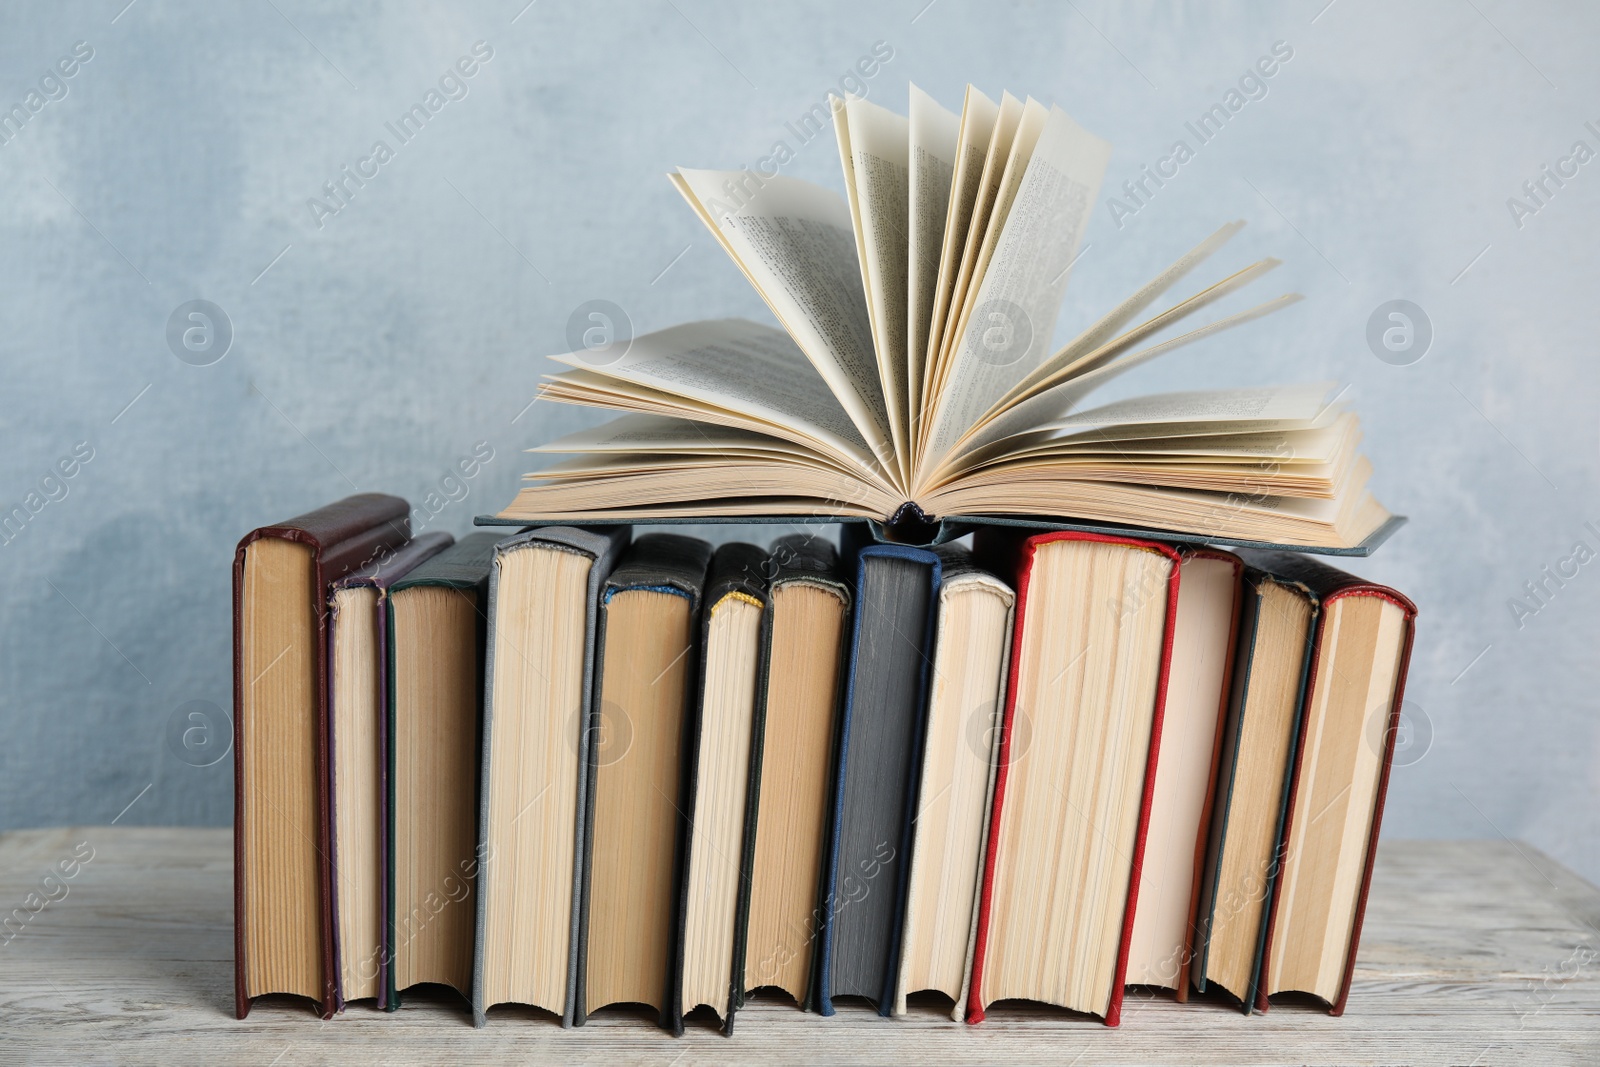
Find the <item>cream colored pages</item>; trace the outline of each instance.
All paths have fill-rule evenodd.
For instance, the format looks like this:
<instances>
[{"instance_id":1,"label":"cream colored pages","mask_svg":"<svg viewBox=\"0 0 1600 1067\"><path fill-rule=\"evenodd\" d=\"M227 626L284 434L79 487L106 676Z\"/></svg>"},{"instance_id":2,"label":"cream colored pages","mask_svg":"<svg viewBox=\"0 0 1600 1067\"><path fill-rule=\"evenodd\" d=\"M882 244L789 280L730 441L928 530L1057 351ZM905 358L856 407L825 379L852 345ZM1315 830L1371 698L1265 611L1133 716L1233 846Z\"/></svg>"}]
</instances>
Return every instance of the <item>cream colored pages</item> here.
<instances>
[{"instance_id":1,"label":"cream colored pages","mask_svg":"<svg viewBox=\"0 0 1600 1067\"><path fill-rule=\"evenodd\" d=\"M956 325L965 307L968 289L980 280L975 278L976 261L988 224L1003 171L1023 113L1024 104L1009 93L1004 93L1000 102L985 149L970 217L956 260L951 266L953 271L950 292L938 329L940 335L937 353L930 356L929 381L924 411L919 414L924 421L923 435L930 433L933 425L931 417L945 383L957 336Z\"/></svg>"},{"instance_id":2,"label":"cream colored pages","mask_svg":"<svg viewBox=\"0 0 1600 1067\"><path fill-rule=\"evenodd\" d=\"M836 105L835 124L842 130L839 140L852 209L856 216L858 244L880 382L889 418L896 468L904 485L907 441L906 352L908 165L909 131L907 118L863 99L852 97Z\"/></svg>"},{"instance_id":3,"label":"cream colored pages","mask_svg":"<svg viewBox=\"0 0 1600 1067\"><path fill-rule=\"evenodd\" d=\"M1030 96L1023 104L1010 143L1001 155L1001 145L995 145L995 153L988 162L996 178L993 184L992 200L984 217L975 219L969 237L977 239L968 246L969 256L962 269L971 271L959 303L952 304L950 321L955 325L945 340L943 359L936 376L936 389L930 400L930 417L935 419L943 388L948 384L950 368L957 354L974 308L985 273L1001 236L1021 182L1049 117L1049 110Z\"/></svg>"},{"instance_id":4,"label":"cream colored pages","mask_svg":"<svg viewBox=\"0 0 1600 1067\"><path fill-rule=\"evenodd\" d=\"M705 1004L725 1019L729 1006L752 735L758 678L759 647L763 609L760 603L742 593L730 593L712 606L704 647L704 680L692 831L690 835L683 948L682 1009L685 1013Z\"/></svg>"},{"instance_id":5,"label":"cream colored pages","mask_svg":"<svg viewBox=\"0 0 1600 1067\"><path fill-rule=\"evenodd\" d=\"M1000 106L969 84L966 91L955 150L955 164L939 254L938 271L923 358L923 374L912 435L919 455L927 427L921 418L932 392L932 380L944 343L945 325L959 272L960 263L981 189L987 155L999 116Z\"/></svg>"},{"instance_id":6,"label":"cream colored pages","mask_svg":"<svg viewBox=\"0 0 1600 1067\"><path fill-rule=\"evenodd\" d=\"M245 994L290 993L322 1000L318 864L315 841L318 815L314 761L317 693L316 651L311 606L317 600L315 562L309 546L279 538L261 538L245 549L239 675L250 682L241 688L238 716L239 771L243 776L243 808L239 822L243 851L243 905Z\"/></svg>"},{"instance_id":7,"label":"cream colored pages","mask_svg":"<svg viewBox=\"0 0 1600 1067\"><path fill-rule=\"evenodd\" d=\"M1181 973L1194 893L1198 841L1227 674L1233 612L1238 580L1234 560L1190 555L1182 564L1167 696L1140 883L1124 983L1176 988Z\"/></svg>"},{"instance_id":8,"label":"cream colored pages","mask_svg":"<svg viewBox=\"0 0 1600 1067\"><path fill-rule=\"evenodd\" d=\"M367 585L338 590L334 593L330 676L335 817L334 860L342 998L347 1001L381 996L378 979L382 937L378 887L382 869L379 850L380 770L383 758L377 727L386 710L378 702L382 654L379 648L377 618L380 591Z\"/></svg>"},{"instance_id":9,"label":"cream colored pages","mask_svg":"<svg viewBox=\"0 0 1600 1067\"><path fill-rule=\"evenodd\" d=\"M1374 724L1389 722L1407 621L1401 608L1377 597L1343 597L1334 601L1322 630L1319 673L1307 718L1307 735L1302 741L1301 768L1278 903L1277 924L1267 967L1268 993L1298 989L1334 1002L1342 986L1383 766Z\"/></svg>"},{"instance_id":10,"label":"cream colored pages","mask_svg":"<svg viewBox=\"0 0 1600 1067\"><path fill-rule=\"evenodd\" d=\"M680 169L673 177L679 189L736 262L813 365L877 456L887 456L892 438L879 379L869 313L862 286L854 229L848 204L836 194L813 184L782 176L761 180L748 172Z\"/></svg>"},{"instance_id":11,"label":"cream colored pages","mask_svg":"<svg viewBox=\"0 0 1600 1067\"><path fill-rule=\"evenodd\" d=\"M490 742L483 786L487 793L483 837L488 849L480 869L482 970L480 996L485 1007L508 1001L536 1005L562 1015L567 1007L574 856L579 805L577 740L581 725L591 556L548 543L520 545L497 554L498 582L493 625L492 714L485 725Z\"/></svg>"},{"instance_id":12,"label":"cream colored pages","mask_svg":"<svg viewBox=\"0 0 1600 1067\"><path fill-rule=\"evenodd\" d=\"M946 580L939 592L938 625L925 727L926 738L918 796L894 1014L905 1015L908 994L933 989L951 997L959 1013L965 1008L959 997L969 971L969 951L986 845L992 771L999 732L1014 595L1008 586L986 573L971 571Z\"/></svg>"},{"instance_id":13,"label":"cream colored pages","mask_svg":"<svg viewBox=\"0 0 1600 1067\"><path fill-rule=\"evenodd\" d=\"M951 339L953 355L946 388L942 390L929 448L929 458L940 457L973 422L1008 391L1010 384L1043 362L1069 276L1110 155L1109 143L1087 132L1058 108L1052 108L981 280L965 334Z\"/></svg>"},{"instance_id":14,"label":"cream colored pages","mask_svg":"<svg viewBox=\"0 0 1600 1067\"><path fill-rule=\"evenodd\" d=\"M1016 409L1026 404L1034 410L1044 397L1070 397L1073 404L1085 394L1074 385L1117 366L1134 348L1278 266L1280 261L1269 257L1242 269L1091 350L1071 356L1079 342L1072 343L1031 372L979 417L959 439L957 448L974 438L992 439L993 424L1002 418L1014 420ZM1257 308L1169 339L1155 350L1164 351L1206 336L1228 326L1242 323L1263 312ZM1299 297L1284 296L1268 309L1286 305Z\"/></svg>"},{"instance_id":15,"label":"cream colored pages","mask_svg":"<svg viewBox=\"0 0 1600 1067\"><path fill-rule=\"evenodd\" d=\"M586 368L581 353L555 357L556 362L735 411L794 429L856 459L863 471L879 471L867 446L829 388L785 332L736 318L688 323L635 338L627 353L615 362L598 368Z\"/></svg>"},{"instance_id":16,"label":"cream colored pages","mask_svg":"<svg viewBox=\"0 0 1600 1067\"><path fill-rule=\"evenodd\" d=\"M955 204L951 194L962 119L939 104L914 84L910 85L908 173L906 368L909 411L913 419L923 403L923 375L940 270L940 259L948 216ZM907 452L914 452L915 435L913 431Z\"/></svg>"},{"instance_id":17,"label":"cream colored pages","mask_svg":"<svg viewBox=\"0 0 1600 1067\"><path fill-rule=\"evenodd\" d=\"M1300 299L1297 294L1288 294L1154 345L1122 356L1080 376L1072 378L1024 400L995 417L961 443L962 452L970 452L1013 436L1053 425L1053 421L1063 417L1092 392L1130 370L1158 357L1233 327L1266 315ZM947 467L959 459L959 453L946 457L942 466Z\"/></svg>"},{"instance_id":18,"label":"cream colored pages","mask_svg":"<svg viewBox=\"0 0 1600 1067\"><path fill-rule=\"evenodd\" d=\"M1132 397L1070 415L1049 425L1070 431L1137 425L1174 424L1185 429L1196 424L1219 422L1259 422L1283 427L1324 425L1323 418L1335 410L1328 401L1337 384L1329 381L1216 390L1181 391Z\"/></svg>"}]
</instances>

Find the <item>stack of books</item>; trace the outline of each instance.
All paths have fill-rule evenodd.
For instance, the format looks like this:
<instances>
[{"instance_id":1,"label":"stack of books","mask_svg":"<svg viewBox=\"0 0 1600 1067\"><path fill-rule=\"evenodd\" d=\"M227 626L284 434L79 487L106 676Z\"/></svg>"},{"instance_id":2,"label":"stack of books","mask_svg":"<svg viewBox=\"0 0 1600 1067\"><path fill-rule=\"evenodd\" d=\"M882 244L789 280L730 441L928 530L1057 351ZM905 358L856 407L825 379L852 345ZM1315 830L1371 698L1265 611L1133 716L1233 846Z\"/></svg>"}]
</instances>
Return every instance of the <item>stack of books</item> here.
<instances>
[{"instance_id":1,"label":"stack of books","mask_svg":"<svg viewBox=\"0 0 1600 1067\"><path fill-rule=\"evenodd\" d=\"M405 500L366 493L247 535L235 555L236 997L241 1018L258 995L294 993L332 1015L354 1000L394 1010L409 987L443 984L465 997L479 1026L495 1004L533 1004L573 1026L613 1004L641 1007L674 1032L692 1012L727 1029L751 992L772 989L825 1017L852 997L901 1015L911 994L937 994L974 1024L998 1001L1036 1000L1118 1023L1126 987L1154 987L1265 1011L1275 993L1308 994L1343 1012L1360 934L1417 611L1407 598L1307 555L1366 555L1399 524L1368 493L1356 419L1320 385L1164 394L1079 410L1088 391L1139 362L1288 302L1285 297L1160 341L1167 328L1271 267L1252 265L1137 325L1128 324L1232 234L1226 226L1054 355L1043 350L1110 150L1055 108L970 91L958 117L913 88L909 120L858 99L834 103L847 198L787 177L681 170L673 180L775 311L786 332L734 320L695 324L568 356L545 396L624 411L616 421L545 447L570 456L539 472L484 533L410 537ZM635 524L800 522L803 532L720 545Z\"/></svg>"}]
</instances>

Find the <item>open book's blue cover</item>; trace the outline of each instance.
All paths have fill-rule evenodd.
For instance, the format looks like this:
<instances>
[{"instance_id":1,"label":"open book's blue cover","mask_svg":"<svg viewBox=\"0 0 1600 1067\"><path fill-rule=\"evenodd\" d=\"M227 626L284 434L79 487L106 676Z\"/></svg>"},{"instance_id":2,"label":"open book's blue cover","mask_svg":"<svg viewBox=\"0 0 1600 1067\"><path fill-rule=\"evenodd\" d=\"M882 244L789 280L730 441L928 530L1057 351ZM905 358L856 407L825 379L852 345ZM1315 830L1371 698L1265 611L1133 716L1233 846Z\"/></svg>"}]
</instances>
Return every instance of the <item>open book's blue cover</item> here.
<instances>
[{"instance_id":1,"label":"open book's blue cover","mask_svg":"<svg viewBox=\"0 0 1600 1067\"><path fill-rule=\"evenodd\" d=\"M867 598L864 594L867 569L873 558L901 559L928 568L929 608L918 641L919 662L906 775L904 814L895 856L888 872L892 881L885 889L893 894L889 950L878 1004L879 1014L888 1017L893 1007L898 974L911 843L921 768L928 674L942 564L938 555L925 549L893 544L869 544L857 552L857 575L847 679L840 717L834 792L828 837L828 849L822 893L817 996L818 1011L825 1016L834 1015L832 974L837 913L844 904L839 885L850 872L841 872L841 844L852 722L856 709L856 661L861 647Z\"/></svg>"}]
</instances>

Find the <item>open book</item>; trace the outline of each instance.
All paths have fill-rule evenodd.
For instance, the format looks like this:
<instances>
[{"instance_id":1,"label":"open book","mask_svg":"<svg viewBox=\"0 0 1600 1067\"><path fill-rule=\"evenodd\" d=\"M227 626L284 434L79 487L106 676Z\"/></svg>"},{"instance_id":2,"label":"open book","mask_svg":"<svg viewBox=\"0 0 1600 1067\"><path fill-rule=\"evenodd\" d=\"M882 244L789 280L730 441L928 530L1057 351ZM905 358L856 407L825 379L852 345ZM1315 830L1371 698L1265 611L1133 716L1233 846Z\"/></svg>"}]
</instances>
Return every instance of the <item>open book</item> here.
<instances>
[{"instance_id":1,"label":"open book","mask_svg":"<svg viewBox=\"0 0 1600 1067\"><path fill-rule=\"evenodd\" d=\"M1370 468L1357 451L1359 424L1321 385L1163 394L1081 410L1093 389L1160 355L1298 300L1289 294L1199 326L1174 327L1272 269L1276 259L1251 263L1155 315L1149 308L1225 243L1243 223L1226 224L1058 351L1048 350L1060 306L1111 150L1058 108L1005 95L998 105L970 86L959 117L913 86L908 118L858 98L832 100L846 196L782 175L681 169L670 179L774 312L783 331L741 320L700 321L638 337L630 344L555 357L568 367L541 386L541 397L628 413L534 450L568 457L536 473L499 520L545 522L789 515L895 519L989 516L1108 522L1208 536L1338 548L1358 545L1390 519L1366 489Z\"/></svg>"}]
</instances>

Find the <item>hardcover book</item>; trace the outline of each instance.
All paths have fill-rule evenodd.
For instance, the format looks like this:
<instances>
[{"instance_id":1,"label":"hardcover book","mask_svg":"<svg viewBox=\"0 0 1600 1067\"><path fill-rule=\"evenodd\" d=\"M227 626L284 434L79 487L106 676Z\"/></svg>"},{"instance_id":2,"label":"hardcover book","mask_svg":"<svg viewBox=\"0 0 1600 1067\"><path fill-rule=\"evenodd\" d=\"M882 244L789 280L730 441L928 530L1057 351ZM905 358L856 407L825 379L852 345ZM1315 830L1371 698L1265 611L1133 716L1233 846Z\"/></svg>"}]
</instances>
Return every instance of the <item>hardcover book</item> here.
<instances>
[{"instance_id":1,"label":"hardcover book","mask_svg":"<svg viewBox=\"0 0 1600 1067\"><path fill-rule=\"evenodd\" d=\"M1252 553L1248 561L1300 581L1318 597L1321 607L1314 635L1298 746L1285 811L1281 867L1267 919L1255 1008L1265 1012L1270 995L1293 991L1307 993L1327 1003L1331 1014L1342 1015L1348 1000L1400 719L1415 625L1416 605L1392 588L1363 580L1318 562L1283 554Z\"/></svg>"},{"instance_id":2,"label":"hardcover book","mask_svg":"<svg viewBox=\"0 0 1600 1067\"><path fill-rule=\"evenodd\" d=\"M1183 551L1169 680L1144 859L1125 981L1129 984L1173 989L1179 1002L1187 999L1195 941L1194 921L1204 864L1211 803L1227 713L1241 594L1242 561L1234 555L1209 548Z\"/></svg>"},{"instance_id":3,"label":"hardcover book","mask_svg":"<svg viewBox=\"0 0 1600 1067\"><path fill-rule=\"evenodd\" d=\"M821 537L796 533L776 540L770 551L768 608L764 637L762 697L756 708L747 817L748 901L735 960L742 960L739 1005L751 989L778 988L804 1008L812 1004L816 977L815 956L822 915L819 905L825 873L831 805L837 713L848 657L852 589L842 573L836 548Z\"/></svg>"},{"instance_id":4,"label":"hardcover book","mask_svg":"<svg viewBox=\"0 0 1600 1067\"><path fill-rule=\"evenodd\" d=\"M505 1002L529 1004L559 1014L565 1027L573 1024L577 999L578 945L587 789L592 741L593 679L601 590L630 538L627 526L595 531L566 527L542 527L511 536L495 546L489 577L478 855L476 945L472 999L475 1025L484 1026L486 1009Z\"/></svg>"},{"instance_id":5,"label":"hardcover book","mask_svg":"<svg viewBox=\"0 0 1600 1067\"><path fill-rule=\"evenodd\" d=\"M823 1016L835 1014L834 997L853 996L873 1001L880 1015L890 1015L895 1001L907 865L920 776L925 691L933 634L933 618L944 560L932 551L892 545L870 545L857 551L856 598L846 690L840 715L830 847L822 904L817 1005Z\"/></svg>"},{"instance_id":6,"label":"hardcover book","mask_svg":"<svg viewBox=\"0 0 1600 1067\"><path fill-rule=\"evenodd\" d=\"M684 1014L706 1006L718 1015L725 1033L731 1033L739 989L735 974L736 960L742 972L741 932L747 924L749 895L747 820L756 709L760 699L768 600L768 554L752 544L730 543L717 548L709 567L700 630L700 688L686 755L684 882L678 908L672 1020L674 1032L682 1033Z\"/></svg>"},{"instance_id":7,"label":"hardcover book","mask_svg":"<svg viewBox=\"0 0 1600 1067\"><path fill-rule=\"evenodd\" d=\"M409 536L408 504L401 498L380 494L358 494L288 521L252 531L237 546L233 570L235 941L235 1008L243 1020L255 996L284 992L314 1000L325 1019L338 1009L332 910L333 892L328 736L327 601L333 581L403 545Z\"/></svg>"},{"instance_id":8,"label":"hardcover book","mask_svg":"<svg viewBox=\"0 0 1600 1067\"><path fill-rule=\"evenodd\" d=\"M425 562L390 587L388 614L390 657L388 697L390 854L386 952L390 961L387 1007L398 1009L400 991L420 983L446 984L470 1002L474 964L475 888L478 869L479 760L485 638L485 612L490 563L500 536L481 532L469 536Z\"/></svg>"},{"instance_id":9,"label":"hardcover book","mask_svg":"<svg viewBox=\"0 0 1600 1067\"><path fill-rule=\"evenodd\" d=\"M336 581L330 601L329 640L330 794L333 814L334 940L339 1009L349 1000L372 998L386 1006L388 961L383 949L387 899L386 872L390 847L387 822L387 715L388 659L387 594L389 587L417 566L454 543L450 534L435 532L422 535L392 553Z\"/></svg>"},{"instance_id":10,"label":"hardcover book","mask_svg":"<svg viewBox=\"0 0 1600 1067\"><path fill-rule=\"evenodd\" d=\"M1292 577L1251 566L1244 574L1244 596L1238 631L1238 654L1217 774L1201 896L1197 913L1198 943L1191 981L1200 993L1216 986L1237 1000L1246 1013L1254 1001L1266 930L1266 918L1279 872L1283 822L1319 603L1311 588Z\"/></svg>"},{"instance_id":11,"label":"hardcover book","mask_svg":"<svg viewBox=\"0 0 1600 1067\"><path fill-rule=\"evenodd\" d=\"M950 999L955 1020L963 1019L975 937L977 909L997 761L1015 597L1011 587L974 563L966 549L948 544L935 550L942 561L918 803L911 846L900 967L893 1012L905 1014L908 994L932 990Z\"/></svg>"},{"instance_id":12,"label":"hardcover book","mask_svg":"<svg viewBox=\"0 0 1600 1067\"><path fill-rule=\"evenodd\" d=\"M901 523L981 516L1128 524L1215 538L1349 549L1379 537L1392 518L1366 489L1371 467L1359 453L1360 425L1328 383L1160 394L1084 408L1090 394L1129 370L1294 302L1293 294L1237 309L1230 298L1278 264L1272 258L1228 269L1179 302L1161 308L1164 296L1216 253L1243 223L1220 227L1060 348L1051 345L1059 313L1110 156L1110 146L1055 107L1006 95L997 103L969 86L959 116L912 87L909 118L860 98L832 101L845 195L784 175L680 168L673 184L767 304L782 329L728 318L670 327L614 346L565 354L540 396L621 413L621 418L537 448L554 458L499 516L506 521L655 520L693 516L826 515Z\"/></svg>"},{"instance_id":13,"label":"hardcover book","mask_svg":"<svg viewBox=\"0 0 1600 1067\"><path fill-rule=\"evenodd\" d=\"M712 548L701 539L654 532L640 537L626 550L601 592L586 806L575 1025L582 1025L590 1013L613 1004L648 1005L662 1026L671 1028L676 921L683 870L684 751L698 673L698 631L702 595Z\"/></svg>"},{"instance_id":14,"label":"hardcover book","mask_svg":"<svg viewBox=\"0 0 1600 1067\"><path fill-rule=\"evenodd\" d=\"M993 1001L1021 998L1101 1016L1107 1025L1118 1025L1163 725L1181 575L1179 555L1165 544L1085 534L1051 533L1027 538L979 537L977 556L1013 580L1017 595L1015 631L968 1001L968 1022L981 1022Z\"/></svg>"}]
</instances>

